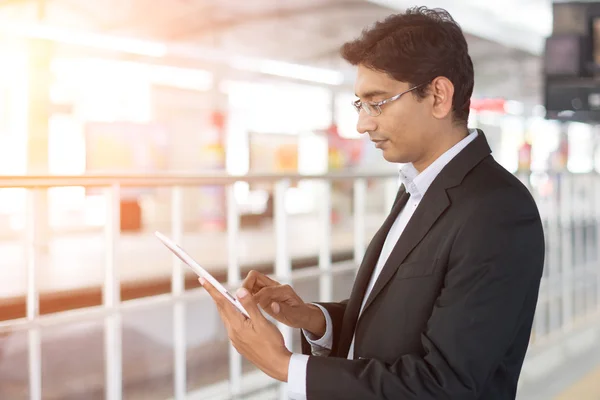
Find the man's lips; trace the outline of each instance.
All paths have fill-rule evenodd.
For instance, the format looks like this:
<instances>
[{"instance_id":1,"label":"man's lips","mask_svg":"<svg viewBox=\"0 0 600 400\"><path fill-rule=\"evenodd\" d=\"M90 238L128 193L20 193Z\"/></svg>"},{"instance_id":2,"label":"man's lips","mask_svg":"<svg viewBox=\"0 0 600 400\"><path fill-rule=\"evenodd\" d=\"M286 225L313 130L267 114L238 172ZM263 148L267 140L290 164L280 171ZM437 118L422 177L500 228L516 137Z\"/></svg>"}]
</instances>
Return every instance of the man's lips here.
<instances>
[{"instance_id":1,"label":"man's lips","mask_svg":"<svg viewBox=\"0 0 600 400\"><path fill-rule=\"evenodd\" d=\"M382 145L386 142L387 142L387 139L371 139L371 140L375 145L376 148L381 148Z\"/></svg>"}]
</instances>

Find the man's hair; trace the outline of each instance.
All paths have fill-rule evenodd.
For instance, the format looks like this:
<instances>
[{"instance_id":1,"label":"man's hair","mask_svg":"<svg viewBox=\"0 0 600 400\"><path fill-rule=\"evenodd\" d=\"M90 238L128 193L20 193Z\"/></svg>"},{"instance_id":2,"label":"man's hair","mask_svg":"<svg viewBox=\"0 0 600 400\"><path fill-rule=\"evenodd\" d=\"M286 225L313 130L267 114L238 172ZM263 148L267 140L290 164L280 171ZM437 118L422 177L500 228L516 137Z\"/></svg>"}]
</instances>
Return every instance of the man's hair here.
<instances>
[{"instance_id":1,"label":"man's hair","mask_svg":"<svg viewBox=\"0 0 600 400\"><path fill-rule=\"evenodd\" d=\"M466 123L469 115L470 101L474 84L474 74L472 61L468 53L468 46L461 28L446 10L440 9L429 9L425 7L408 8L405 13L392 15L363 31L360 37L343 45L341 52L343 58L353 65L361 65L374 70L384 72L394 79L414 86L428 83L439 75L450 80L454 86L452 110L455 122ZM424 85L412 92L421 99L427 94L428 85Z\"/></svg>"}]
</instances>

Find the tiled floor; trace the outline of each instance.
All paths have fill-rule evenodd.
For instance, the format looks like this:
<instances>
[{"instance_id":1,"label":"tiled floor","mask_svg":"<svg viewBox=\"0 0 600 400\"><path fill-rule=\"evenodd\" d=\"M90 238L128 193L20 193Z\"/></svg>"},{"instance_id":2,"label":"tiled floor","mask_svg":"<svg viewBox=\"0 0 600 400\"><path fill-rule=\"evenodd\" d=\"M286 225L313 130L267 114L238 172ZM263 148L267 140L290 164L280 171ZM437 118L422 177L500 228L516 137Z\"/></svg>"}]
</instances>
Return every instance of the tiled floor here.
<instances>
[{"instance_id":1,"label":"tiled floor","mask_svg":"<svg viewBox=\"0 0 600 400\"><path fill-rule=\"evenodd\" d=\"M555 400L600 400L600 359L598 368L589 373L575 384L555 398Z\"/></svg>"}]
</instances>

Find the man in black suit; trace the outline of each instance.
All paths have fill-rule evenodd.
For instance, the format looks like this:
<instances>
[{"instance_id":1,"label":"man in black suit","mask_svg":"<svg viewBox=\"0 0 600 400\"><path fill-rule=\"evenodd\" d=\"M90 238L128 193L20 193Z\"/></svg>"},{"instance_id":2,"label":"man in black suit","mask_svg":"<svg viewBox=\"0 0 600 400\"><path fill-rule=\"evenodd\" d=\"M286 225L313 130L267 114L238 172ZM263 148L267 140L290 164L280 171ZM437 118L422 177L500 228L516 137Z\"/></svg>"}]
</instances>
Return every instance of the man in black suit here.
<instances>
[{"instance_id":1,"label":"man in black suit","mask_svg":"<svg viewBox=\"0 0 600 400\"><path fill-rule=\"evenodd\" d=\"M483 132L466 129L473 86L473 68L462 31L446 11L417 8L392 16L364 31L360 38L343 46L343 57L358 68L355 107L359 113L358 132L367 133L389 162L405 163L400 172L401 186L390 214L368 247L349 299L340 303L307 304L288 286L283 286L259 273L250 273L238 295L252 317L246 320L208 284L204 286L214 296L235 348L268 374L287 383L291 399L465 399L514 399L530 335L544 261L544 238L538 210L528 190L511 174L494 161ZM257 304L279 321L303 331L303 354L291 354L285 347L279 331L260 314Z\"/></svg>"}]
</instances>

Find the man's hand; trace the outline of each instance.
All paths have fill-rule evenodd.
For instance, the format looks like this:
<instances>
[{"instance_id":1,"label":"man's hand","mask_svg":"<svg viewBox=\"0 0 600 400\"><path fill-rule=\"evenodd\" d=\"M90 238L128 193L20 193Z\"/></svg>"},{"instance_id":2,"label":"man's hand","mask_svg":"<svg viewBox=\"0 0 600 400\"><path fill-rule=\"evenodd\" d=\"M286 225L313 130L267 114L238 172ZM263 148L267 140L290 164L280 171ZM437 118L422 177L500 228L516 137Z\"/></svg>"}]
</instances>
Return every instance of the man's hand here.
<instances>
[{"instance_id":1,"label":"man's hand","mask_svg":"<svg viewBox=\"0 0 600 400\"><path fill-rule=\"evenodd\" d=\"M241 313L216 289L207 281L200 277L200 282L214 300L228 333L230 339L233 345L239 353L268 375L275 379L286 382L288 378L288 369L291 356L291 352L287 349L282 335L275 325L266 319L260 311L255 301L245 288L240 288L236 294L239 300L250 316L250 320Z\"/></svg>"},{"instance_id":2,"label":"man's hand","mask_svg":"<svg viewBox=\"0 0 600 400\"><path fill-rule=\"evenodd\" d=\"M305 303L295 292L289 285L282 285L259 272L255 271L250 271L242 284L253 296L255 300L261 307L266 312L276 320L290 327L304 329L316 336L321 337L325 333L326 327L325 317L320 309L313 305Z\"/></svg>"}]
</instances>

